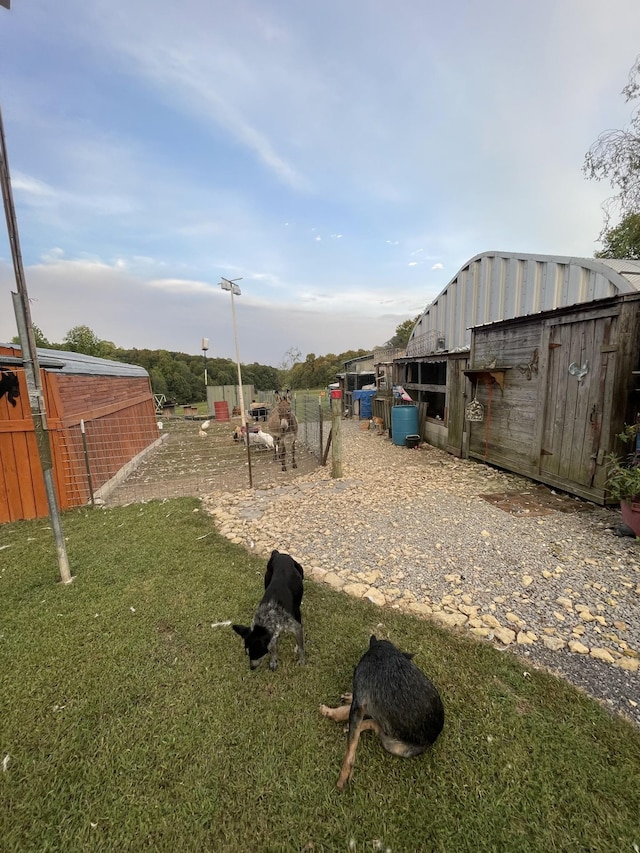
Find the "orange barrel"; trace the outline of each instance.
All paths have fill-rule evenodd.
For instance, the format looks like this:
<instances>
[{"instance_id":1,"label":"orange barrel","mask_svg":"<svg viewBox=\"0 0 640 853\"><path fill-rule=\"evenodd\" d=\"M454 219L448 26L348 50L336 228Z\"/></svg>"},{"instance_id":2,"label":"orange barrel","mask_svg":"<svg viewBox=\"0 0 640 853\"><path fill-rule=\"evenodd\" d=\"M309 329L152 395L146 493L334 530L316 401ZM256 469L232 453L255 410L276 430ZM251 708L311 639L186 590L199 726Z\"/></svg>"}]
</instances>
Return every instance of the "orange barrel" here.
<instances>
[{"instance_id":1,"label":"orange barrel","mask_svg":"<svg viewBox=\"0 0 640 853\"><path fill-rule=\"evenodd\" d=\"M215 401L214 404L214 415L216 421L230 421L228 402L226 401Z\"/></svg>"}]
</instances>

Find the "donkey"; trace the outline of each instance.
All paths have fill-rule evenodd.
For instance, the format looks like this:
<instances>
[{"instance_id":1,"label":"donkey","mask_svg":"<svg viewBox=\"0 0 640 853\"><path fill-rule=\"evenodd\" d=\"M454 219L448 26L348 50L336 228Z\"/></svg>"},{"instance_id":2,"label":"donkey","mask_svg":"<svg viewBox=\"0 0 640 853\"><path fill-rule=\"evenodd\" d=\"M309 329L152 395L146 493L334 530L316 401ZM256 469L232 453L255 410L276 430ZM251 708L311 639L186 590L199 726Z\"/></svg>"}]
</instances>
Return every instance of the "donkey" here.
<instances>
[{"instance_id":1,"label":"donkey","mask_svg":"<svg viewBox=\"0 0 640 853\"><path fill-rule=\"evenodd\" d=\"M275 459L281 461L282 471L286 471L286 444L290 443L292 459L292 468L297 469L295 451L298 422L292 407L292 398L291 393L288 389L285 393L275 393L276 402L270 414L266 425L267 429L274 439Z\"/></svg>"}]
</instances>

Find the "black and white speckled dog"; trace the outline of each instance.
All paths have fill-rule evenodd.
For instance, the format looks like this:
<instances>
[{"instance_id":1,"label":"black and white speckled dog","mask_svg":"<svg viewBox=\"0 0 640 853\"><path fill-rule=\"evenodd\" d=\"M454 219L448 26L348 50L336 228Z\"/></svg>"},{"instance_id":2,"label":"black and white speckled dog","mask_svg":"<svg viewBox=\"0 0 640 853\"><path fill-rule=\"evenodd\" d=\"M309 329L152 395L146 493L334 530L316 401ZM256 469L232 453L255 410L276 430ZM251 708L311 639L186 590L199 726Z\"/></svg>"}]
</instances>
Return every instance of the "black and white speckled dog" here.
<instances>
[{"instance_id":1,"label":"black and white speckled dog","mask_svg":"<svg viewBox=\"0 0 640 853\"><path fill-rule=\"evenodd\" d=\"M296 650L299 662L304 664L304 638L300 607L303 595L303 567L288 554L273 550L267 565L265 576L265 593L255 613L251 627L236 624L232 625L233 630L242 637L252 670L256 668L267 654L271 654L270 669L275 670L278 664L277 651L278 638L282 632L290 632L296 637Z\"/></svg>"}]
</instances>

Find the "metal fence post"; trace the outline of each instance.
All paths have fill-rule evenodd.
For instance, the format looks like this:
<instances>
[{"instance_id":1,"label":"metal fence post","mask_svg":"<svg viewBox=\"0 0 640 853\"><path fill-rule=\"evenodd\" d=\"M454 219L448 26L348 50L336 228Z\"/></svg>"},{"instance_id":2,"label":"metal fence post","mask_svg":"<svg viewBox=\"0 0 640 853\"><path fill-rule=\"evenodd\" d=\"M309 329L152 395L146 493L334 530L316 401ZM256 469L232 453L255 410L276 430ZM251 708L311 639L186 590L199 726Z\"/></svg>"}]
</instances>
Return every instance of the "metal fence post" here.
<instances>
[{"instance_id":1,"label":"metal fence post","mask_svg":"<svg viewBox=\"0 0 640 853\"><path fill-rule=\"evenodd\" d=\"M342 477L342 439L341 432L342 406L341 391L333 391L331 399L332 429L332 470L331 474L332 478L338 478Z\"/></svg>"}]
</instances>

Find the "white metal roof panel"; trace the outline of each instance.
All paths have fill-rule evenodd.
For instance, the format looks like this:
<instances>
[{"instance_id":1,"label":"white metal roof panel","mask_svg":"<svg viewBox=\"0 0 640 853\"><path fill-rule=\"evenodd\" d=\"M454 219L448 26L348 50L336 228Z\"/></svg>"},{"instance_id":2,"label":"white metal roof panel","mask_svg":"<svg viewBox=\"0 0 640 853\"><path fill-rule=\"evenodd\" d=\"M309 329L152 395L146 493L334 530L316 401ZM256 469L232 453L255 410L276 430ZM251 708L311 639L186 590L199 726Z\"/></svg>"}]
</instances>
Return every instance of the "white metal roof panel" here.
<instances>
[{"instance_id":1,"label":"white metal roof panel","mask_svg":"<svg viewBox=\"0 0 640 853\"><path fill-rule=\"evenodd\" d=\"M606 259L524 254L490 251L475 256L463 266L445 288L425 310L417 322L407 346L406 356L418 357L444 351L459 351L470 347L472 327L629 293L640 291L640 261L621 259Z\"/></svg>"},{"instance_id":2,"label":"white metal roof panel","mask_svg":"<svg viewBox=\"0 0 640 853\"><path fill-rule=\"evenodd\" d=\"M68 351L56 350L37 347L38 362L41 368L67 374L80 374L131 377L148 377L147 371L140 366ZM4 364L21 363L21 359L1 356L0 357ZM19 344L0 344L3 347L10 347L20 350Z\"/></svg>"}]
</instances>

